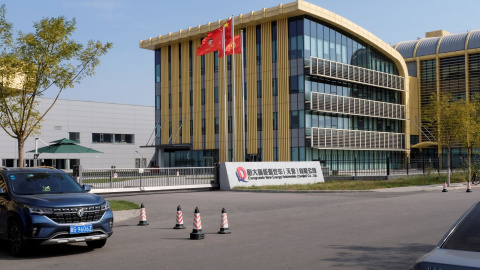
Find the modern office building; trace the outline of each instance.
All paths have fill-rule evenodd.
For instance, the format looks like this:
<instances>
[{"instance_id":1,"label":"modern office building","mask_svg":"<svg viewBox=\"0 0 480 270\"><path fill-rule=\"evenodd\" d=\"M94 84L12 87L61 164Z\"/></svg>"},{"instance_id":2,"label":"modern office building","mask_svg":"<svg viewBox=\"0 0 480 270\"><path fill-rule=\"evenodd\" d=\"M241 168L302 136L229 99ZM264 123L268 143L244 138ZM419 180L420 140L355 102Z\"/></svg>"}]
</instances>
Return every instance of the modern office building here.
<instances>
[{"instance_id":1,"label":"modern office building","mask_svg":"<svg viewBox=\"0 0 480 270\"><path fill-rule=\"evenodd\" d=\"M480 94L480 30L451 34L443 29L437 31L427 32L425 38L418 38L417 40L401 42L392 46L402 55L405 60L412 83L410 89L410 100L411 107L410 116L411 122L415 124L411 129L412 156L425 156L431 158L438 158L440 152L444 155L442 159L445 163L447 151L441 151L435 143L435 138L421 124L429 119L422 119L421 108L429 103L432 93L450 93L453 99L468 99L474 95ZM452 149L452 156L458 156L464 154L459 147ZM453 167L458 166L459 159L453 158Z\"/></svg>"},{"instance_id":2,"label":"modern office building","mask_svg":"<svg viewBox=\"0 0 480 270\"><path fill-rule=\"evenodd\" d=\"M58 100L52 109L48 112L41 125L40 133L27 139L25 143L25 166L34 166L34 153L28 151L35 149L35 138L39 138L38 148L43 147L53 141L64 138L76 141L82 146L97 150L103 153L88 153L84 154L66 153L51 154L47 153L40 154L38 158L39 163L62 169L72 169L74 165L81 164L83 168L89 169L94 168L109 168L113 166L120 168L150 167L155 165L154 134L154 106L129 105L97 102L69 100ZM12 167L18 166L18 156L17 141L0 129L0 165ZM45 111L54 99L41 98L38 107L39 111Z\"/></svg>"},{"instance_id":3,"label":"modern office building","mask_svg":"<svg viewBox=\"0 0 480 270\"><path fill-rule=\"evenodd\" d=\"M355 159L365 164L376 166L375 162L389 157L402 159L409 155L411 126L408 105L410 83L406 64L400 53L371 33L345 18L305 1L298 1L233 17L235 35L243 33L243 55L227 56L226 68L223 60L216 52L197 57L195 52L209 32L220 27L228 18L140 41L140 48L154 51L155 65L155 120L157 127L156 146L158 162L166 166L207 166L217 162L232 161L303 161L320 160L333 169L339 161ZM225 107L225 95L228 101Z\"/></svg>"}]
</instances>

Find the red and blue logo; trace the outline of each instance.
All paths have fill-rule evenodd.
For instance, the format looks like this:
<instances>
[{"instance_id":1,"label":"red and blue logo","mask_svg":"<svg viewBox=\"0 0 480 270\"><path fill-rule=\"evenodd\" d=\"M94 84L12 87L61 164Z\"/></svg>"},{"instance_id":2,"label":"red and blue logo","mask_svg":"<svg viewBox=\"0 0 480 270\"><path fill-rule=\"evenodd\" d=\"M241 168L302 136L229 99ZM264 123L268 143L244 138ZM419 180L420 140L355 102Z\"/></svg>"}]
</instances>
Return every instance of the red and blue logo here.
<instances>
[{"instance_id":1,"label":"red and blue logo","mask_svg":"<svg viewBox=\"0 0 480 270\"><path fill-rule=\"evenodd\" d=\"M247 174L246 170L242 167L237 167L236 174L237 178L239 182L243 182L247 183L249 181L245 180L247 179Z\"/></svg>"}]
</instances>

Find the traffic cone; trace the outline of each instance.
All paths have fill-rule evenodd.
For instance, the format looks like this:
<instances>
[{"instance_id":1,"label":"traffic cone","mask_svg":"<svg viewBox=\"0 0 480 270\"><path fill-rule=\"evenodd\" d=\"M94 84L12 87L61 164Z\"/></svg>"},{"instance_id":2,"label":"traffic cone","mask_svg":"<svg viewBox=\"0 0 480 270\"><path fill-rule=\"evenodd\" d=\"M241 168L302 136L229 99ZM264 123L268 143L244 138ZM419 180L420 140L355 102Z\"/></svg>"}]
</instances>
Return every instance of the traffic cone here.
<instances>
[{"instance_id":1,"label":"traffic cone","mask_svg":"<svg viewBox=\"0 0 480 270\"><path fill-rule=\"evenodd\" d=\"M471 186L471 182L469 181L468 180L467 187L466 193L467 192L472 192Z\"/></svg>"},{"instance_id":2,"label":"traffic cone","mask_svg":"<svg viewBox=\"0 0 480 270\"><path fill-rule=\"evenodd\" d=\"M444 183L443 187L442 192L448 192L447 187L446 181L444 181Z\"/></svg>"},{"instance_id":3,"label":"traffic cone","mask_svg":"<svg viewBox=\"0 0 480 270\"><path fill-rule=\"evenodd\" d=\"M221 223L220 232L219 230L218 234L230 234L231 232L229 230L228 225L228 221L227 214L225 208L222 209L221 219Z\"/></svg>"},{"instance_id":4,"label":"traffic cone","mask_svg":"<svg viewBox=\"0 0 480 270\"><path fill-rule=\"evenodd\" d=\"M190 239L199 240L204 239L205 237L204 232L203 234L202 227L200 213L200 212L197 206L195 209L194 216L193 229L191 234L190 232Z\"/></svg>"},{"instance_id":5,"label":"traffic cone","mask_svg":"<svg viewBox=\"0 0 480 270\"><path fill-rule=\"evenodd\" d=\"M145 226L150 224L147 221L145 209L143 202L141 205L140 215L140 219L138 224L136 225L141 226Z\"/></svg>"},{"instance_id":6,"label":"traffic cone","mask_svg":"<svg viewBox=\"0 0 480 270\"><path fill-rule=\"evenodd\" d=\"M176 220L176 224L174 228L175 229L185 229L185 227L183 223L183 216L182 211L180 205L178 205L177 209Z\"/></svg>"}]
</instances>

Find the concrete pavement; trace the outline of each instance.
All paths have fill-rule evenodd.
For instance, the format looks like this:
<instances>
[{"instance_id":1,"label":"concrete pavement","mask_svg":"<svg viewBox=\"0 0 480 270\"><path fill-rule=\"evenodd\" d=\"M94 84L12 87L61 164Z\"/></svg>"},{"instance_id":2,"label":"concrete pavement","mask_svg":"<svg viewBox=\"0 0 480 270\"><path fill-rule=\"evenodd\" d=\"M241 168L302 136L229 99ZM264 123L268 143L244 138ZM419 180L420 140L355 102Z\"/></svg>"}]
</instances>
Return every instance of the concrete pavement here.
<instances>
[{"instance_id":1,"label":"concrete pavement","mask_svg":"<svg viewBox=\"0 0 480 270\"><path fill-rule=\"evenodd\" d=\"M375 190L357 191L353 190L349 191L304 191L299 192L295 191L267 190L240 190L243 192L260 192L279 193L283 192L292 193L338 193L361 192L425 192L436 191L441 192L443 189L443 184L435 184L437 185L413 186L392 188L376 189ZM135 209L129 210L114 211L114 216L115 222L119 222L133 218L139 218L140 213L140 209ZM451 183L447 190L456 190L467 189L467 183ZM480 185L471 185L472 192L480 192ZM147 214L147 221L148 219L148 212Z\"/></svg>"}]
</instances>

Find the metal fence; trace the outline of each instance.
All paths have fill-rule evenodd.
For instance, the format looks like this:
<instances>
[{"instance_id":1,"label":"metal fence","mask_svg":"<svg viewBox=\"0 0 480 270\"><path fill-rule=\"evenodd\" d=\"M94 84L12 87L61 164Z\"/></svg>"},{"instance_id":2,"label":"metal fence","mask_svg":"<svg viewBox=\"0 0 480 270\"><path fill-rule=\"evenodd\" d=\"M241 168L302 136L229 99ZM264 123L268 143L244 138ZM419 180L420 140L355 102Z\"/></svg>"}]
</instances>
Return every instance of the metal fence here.
<instances>
[{"instance_id":1,"label":"metal fence","mask_svg":"<svg viewBox=\"0 0 480 270\"><path fill-rule=\"evenodd\" d=\"M142 190L146 188L165 187L189 187L191 188L200 187L204 188L209 186L214 187L218 186L216 179L216 167L186 167L184 168L123 168L93 169L79 169L78 174L78 180L80 184L85 184L90 185L93 191L101 189L116 189L139 188Z\"/></svg>"},{"instance_id":2,"label":"metal fence","mask_svg":"<svg viewBox=\"0 0 480 270\"><path fill-rule=\"evenodd\" d=\"M324 177L353 177L376 176L383 176L385 177L397 175L404 175L427 174L434 172L446 172L446 167L439 166L439 159L393 159L387 158L385 159L361 159L339 160L331 160L323 162L321 160L322 169ZM460 169L458 167L451 169Z\"/></svg>"}]
</instances>

